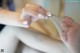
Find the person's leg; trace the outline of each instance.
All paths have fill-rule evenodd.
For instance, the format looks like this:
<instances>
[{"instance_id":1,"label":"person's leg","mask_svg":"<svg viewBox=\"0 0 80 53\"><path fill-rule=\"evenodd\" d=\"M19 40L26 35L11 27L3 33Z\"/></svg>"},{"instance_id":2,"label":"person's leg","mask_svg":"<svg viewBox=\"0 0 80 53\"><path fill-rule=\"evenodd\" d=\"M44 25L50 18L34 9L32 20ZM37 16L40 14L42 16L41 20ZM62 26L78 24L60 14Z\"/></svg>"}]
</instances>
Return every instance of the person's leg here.
<instances>
[{"instance_id":1,"label":"person's leg","mask_svg":"<svg viewBox=\"0 0 80 53\"><path fill-rule=\"evenodd\" d=\"M44 53L42 52L37 50L30 47L26 45L21 42L20 43L18 47L17 53Z\"/></svg>"},{"instance_id":2,"label":"person's leg","mask_svg":"<svg viewBox=\"0 0 80 53\"><path fill-rule=\"evenodd\" d=\"M29 30L24 28L16 28L16 30L17 38L23 42L25 44L31 47L44 52L51 53L66 53L64 52L69 53L66 47L60 42L55 41L55 40L48 37L42 34L35 32Z\"/></svg>"},{"instance_id":3,"label":"person's leg","mask_svg":"<svg viewBox=\"0 0 80 53\"><path fill-rule=\"evenodd\" d=\"M5 51L2 53L15 53L17 45L19 41L15 36L15 32L14 34L15 31L13 27L6 26L2 31L0 34L0 50L3 49ZM2 51L1 50L1 52L2 52Z\"/></svg>"}]
</instances>

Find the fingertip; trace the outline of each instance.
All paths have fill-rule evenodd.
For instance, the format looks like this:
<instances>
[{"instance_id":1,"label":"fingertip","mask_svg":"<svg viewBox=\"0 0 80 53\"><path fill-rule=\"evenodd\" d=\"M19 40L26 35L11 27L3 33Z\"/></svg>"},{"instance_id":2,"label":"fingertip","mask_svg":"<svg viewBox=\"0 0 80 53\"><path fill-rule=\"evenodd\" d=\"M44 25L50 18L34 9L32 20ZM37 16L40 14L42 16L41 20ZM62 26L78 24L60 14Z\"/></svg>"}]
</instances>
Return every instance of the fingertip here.
<instances>
[{"instance_id":1,"label":"fingertip","mask_svg":"<svg viewBox=\"0 0 80 53\"><path fill-rule=\"evenodd\" d=\"M68 26L72 26L75 22L71 17L65 16L64 15L63 23L64 23Z\"/></svg>"},{"instance_id":2,"label":"fingertip","mask_svg":"<svg viewBox=\"0 0 80 53\"><path fill-rule=\"evenodd\" d=\"M28 24L28 21L23 21L23 24L26 25Z\"/></svg>"},{"instance_id":3,"label":"fingertip","mask_svg":"<svg viewBox=\"0 0 80 53\"><path fill-rule=\"evenodd\" d=\"M48 12L47 15L44 15L39 13L38 16L39 19L48 19L51 15L52 14Z\"/></svg>"},{"instance_id":4,"label":"fingertip","mask_svg":"<svg viewBox=\"0 0 80 53\"><path fill-rule=\"evenodd\" d=\"M39 13L37 16L40 18L44 18L44 16L43 15Z\"/></svg>"},{"instance_id":5,"label":"fingertip","mask_svg":"<svg viewBox=\"0 0 80 53\"><path fill-rule=\"evenodd\" d=\"M53 15L49 12L47 12L47 16L51 16Z\"/></svg>"},{"instance_id":6,"label":"fingertip","mask_svg":"<svg viewBox=\"0 0 80 53\"><path fill-rule=\"evenodd\" d=\"M63 21L68 22L74 22L74 21L71 17L65 16L64 15Z\"/></svg>"},{"instance_id":7,"label":"fingertip","mask_svg":"<svg viewBox=\"0 0 80 53\"><path fill-rule=\"evenodd\" d=\"M66 33L64 32L60 34L60 37L63 42L66 43L68 39Z\"/></svg>"}]
</instances>

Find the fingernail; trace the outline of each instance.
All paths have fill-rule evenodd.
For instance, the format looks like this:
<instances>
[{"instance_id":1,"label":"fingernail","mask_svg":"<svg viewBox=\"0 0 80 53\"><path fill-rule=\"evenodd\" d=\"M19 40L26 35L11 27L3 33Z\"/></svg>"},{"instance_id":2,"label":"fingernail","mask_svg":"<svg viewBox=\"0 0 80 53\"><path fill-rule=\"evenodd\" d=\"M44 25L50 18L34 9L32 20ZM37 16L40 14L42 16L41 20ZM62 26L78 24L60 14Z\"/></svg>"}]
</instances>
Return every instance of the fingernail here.
<instances>
[{"instance_id":1,"label":"fingernail","mask_svg":"<svg viewBox=\"0 0 80 53\"><path fill-rule=\"evenodd\" d=\"M25 25L28 25L28 21L23 21L24 26Z\"/></svg>"},{"instance_id":2,"label":"fingernail","mask_svg":"<svg viewBox=\"0 0 80 53\"><path fill-rule=\"evenodd\" d=\"M40 18L44 18L45 17L41 14L38 14L39 19Z\"/></svg>"},{"instance_id":3,"label":"fingernail","mask_svg":"<svg viewBox=\"0 0 80 53\"><path fill-rule=\"evenodd\" d=\"M23 21L24 26L28 28L29 26L29 25L28 21Z\"/></svg>"},{"instance_id":4,"label":"fingernail","mask_svg":"<svg viewBox=\"0 0 80 53\"><path fill-rule=\"evenodd\" d=\"M52 16L50 12L47 12L47 16Z\"/></svg>"}]
</instances>

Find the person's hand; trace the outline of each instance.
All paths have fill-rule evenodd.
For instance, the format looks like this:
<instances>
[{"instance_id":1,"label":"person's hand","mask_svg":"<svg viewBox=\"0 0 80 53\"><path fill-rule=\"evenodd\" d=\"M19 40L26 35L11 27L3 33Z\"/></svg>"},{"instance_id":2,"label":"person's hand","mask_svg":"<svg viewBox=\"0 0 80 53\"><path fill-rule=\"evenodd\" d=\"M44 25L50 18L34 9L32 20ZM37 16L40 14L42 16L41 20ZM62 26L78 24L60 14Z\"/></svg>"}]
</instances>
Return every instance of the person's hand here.
<instances>
[{"instance_id":1,"label":"person's hand","mask_svg":"<svg viewBox=\"0 0 80 53\"><path fill-rule=\"evenodd\" d=\"M75 22L69 17L67 17L65 16L63 20L61 25L63 30L63 33L60 34L61 38L63 42L72 52L73 53L80 53L80 25Z\"/></svg>"},{"instance_id":2,"label":"person's hand","mask_svg":"<svg viewBox=\"0 0 80 53\"><path fill-rule=\"evenodd\" d=\"M23 23L24 24L28 26L32 23L30 22L36 21L40 19L47 19L49 18L47 17L52 15L45 9L39 5L33 4L28 4L23 8L20 18L21 16L20 20L21 19Z\"/></svg>"}]
</instances>

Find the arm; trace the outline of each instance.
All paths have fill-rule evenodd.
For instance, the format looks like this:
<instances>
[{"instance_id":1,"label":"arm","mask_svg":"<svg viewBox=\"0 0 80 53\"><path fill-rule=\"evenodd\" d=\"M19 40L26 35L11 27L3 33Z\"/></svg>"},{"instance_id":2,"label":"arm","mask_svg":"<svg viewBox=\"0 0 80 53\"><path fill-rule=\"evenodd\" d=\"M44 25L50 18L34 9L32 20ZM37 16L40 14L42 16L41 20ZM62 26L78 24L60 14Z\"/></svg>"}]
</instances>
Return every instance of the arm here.
<instances>
[{"instance_id":1,"label":"arm","mask_svg":"<svg viewBox=\"0 0 80 53\"><path fill-rule=\"evenodd\" d=\"M22 27L27 28L27 26L21 23L20 16L21 13L17 12L14 12L3 9L0 9L0 24L2 24L14 26ZM36 30L45 34L47 34L45 30L44 29L40 27L38 23L33 23L32 25L31 23L30 29L33 30L35 29Z\"/></svg>"},{"instance_id":2,"label":"arm","mask_svg":"<svg viewBox=\"0 0 80 53\"><path fill-rule=\"evenodd\" d=\"M19 24L19 17L20 13L10 11L6 10L0 9L0 24L4 24L8 25L17 26L21 25L22 26L20 22Z\"/></svg>"}]
</instances>

